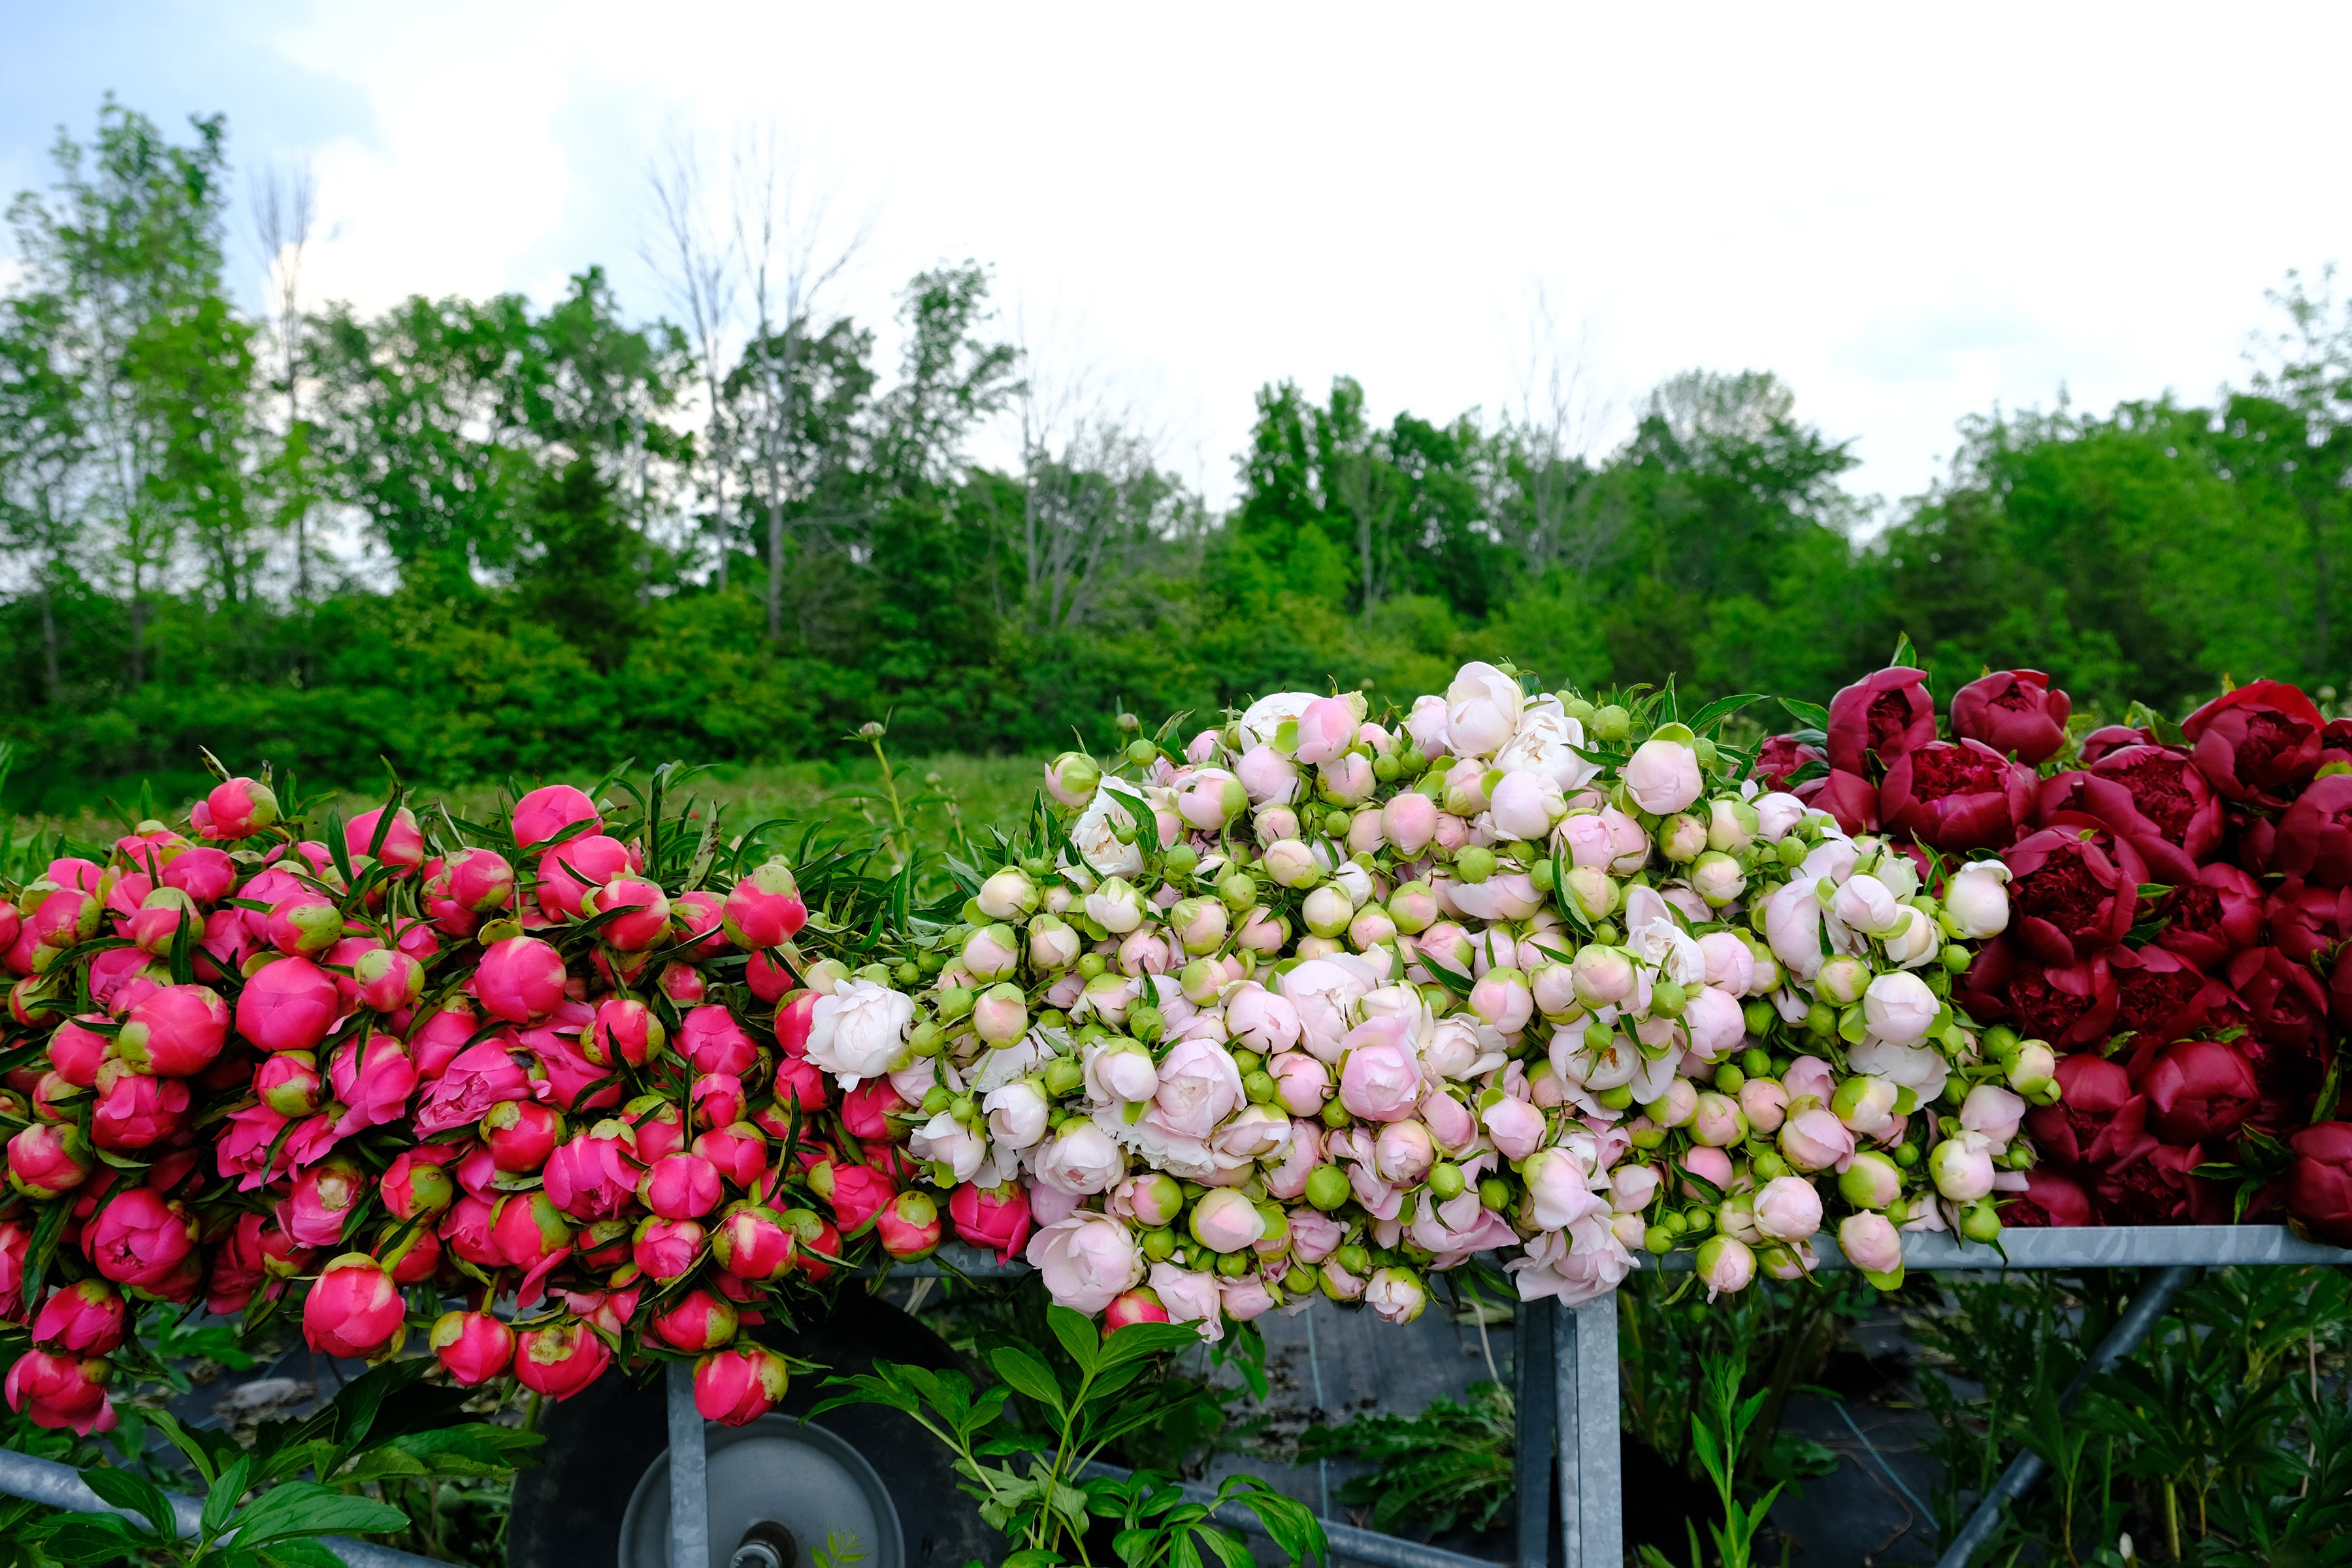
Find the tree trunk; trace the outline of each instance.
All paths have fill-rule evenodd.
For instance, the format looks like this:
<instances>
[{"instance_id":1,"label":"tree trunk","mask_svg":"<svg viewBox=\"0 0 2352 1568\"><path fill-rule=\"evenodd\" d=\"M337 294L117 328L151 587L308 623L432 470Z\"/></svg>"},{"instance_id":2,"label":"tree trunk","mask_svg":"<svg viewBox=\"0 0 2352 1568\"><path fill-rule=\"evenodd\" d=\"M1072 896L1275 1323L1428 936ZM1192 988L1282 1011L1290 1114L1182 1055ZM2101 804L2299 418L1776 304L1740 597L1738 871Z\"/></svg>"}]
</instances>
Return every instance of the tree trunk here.
<instances>
[{"instance_id":1,"label":"tree trunk","mask_svg":"<svg viewBox=\"0 0 2352 1568\"><path fill-rule=\"evenodd\" d=\"M46 571L42 576L39 595L43 643L46 703L55 706L60 700L58 637L49 575Z\"/></svg>"}]
</instances>

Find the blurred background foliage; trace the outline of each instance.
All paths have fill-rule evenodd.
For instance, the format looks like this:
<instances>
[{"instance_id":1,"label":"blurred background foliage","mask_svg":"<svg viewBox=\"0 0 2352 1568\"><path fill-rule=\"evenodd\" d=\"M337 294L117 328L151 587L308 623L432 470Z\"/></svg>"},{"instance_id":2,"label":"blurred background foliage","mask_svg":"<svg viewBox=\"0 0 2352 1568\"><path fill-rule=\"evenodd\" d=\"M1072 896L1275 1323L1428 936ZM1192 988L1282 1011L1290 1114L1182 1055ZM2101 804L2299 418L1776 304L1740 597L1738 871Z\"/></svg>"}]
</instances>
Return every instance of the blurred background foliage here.
<instances>
[{"instance_id":1,"label":"blurred background foliage","mask_svg":"<svg viewBox=\"0 0 2352 1568\"><path fill-rule=\"evenodd\" d=\"M200 787L197 748L365 791L391 766L432 785L600 772L614 758L709 760L786 788L842 783L864 750L851 731L887 714L898 754L1032 754L1108 735L1116 710L1209 712L1274 689L1360 685L1393 699L1439 688L1461 658L1504 657L1584 688L1643 680L1824 699L1906 631L1948 683L1989 664L2043 667L2084 706L2184 709L2231 676L2345 685L2345 527L2352 489L2352 321L2320 279L2289 278L2241 387L2089 413L1997 411L1963 421L1949 478L1895 503L1851 493L1852 444L1807 424L1770 374L1689 372L1654 390L1614 450L1580 447L1569 408L1373 422L1356 382L1265 387L1233 509L1213 514L1133 431L1042 392L992 312L984 268L944 265L907 285L897 366L880 365L874 326L802 308L806 289L766 294L750 341L623 320L605 274L591 268L545 310L520 298L411 300L376 317L302 303L290 278L266 316L241 311L226 278L233 186L225 124L204 119L178 135L110 100L87 141L60 137L52 183L11 205L19 264L0 311L0 736L19 742L7 805L68 816L144 775L163 797ZM977 433L1017 425L1017 460L975 463ZM302 226L279 221L278 255L298 258Z\"/></svg>"}]
</instances>

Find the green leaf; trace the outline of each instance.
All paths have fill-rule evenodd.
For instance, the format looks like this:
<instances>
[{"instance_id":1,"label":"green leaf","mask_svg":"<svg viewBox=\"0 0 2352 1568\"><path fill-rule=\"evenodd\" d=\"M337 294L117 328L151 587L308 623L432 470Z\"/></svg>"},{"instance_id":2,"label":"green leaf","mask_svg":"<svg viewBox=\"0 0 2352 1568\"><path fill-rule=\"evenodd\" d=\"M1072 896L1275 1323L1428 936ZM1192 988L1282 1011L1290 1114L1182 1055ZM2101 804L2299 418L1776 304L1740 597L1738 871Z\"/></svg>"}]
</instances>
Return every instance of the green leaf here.
<instances>
[{"instance_id":1,"label":"green leaf","mask_svg":"<svg viewBox=\"0 0 2352 1568\"><path fill-rule=\"evenodd\" d=\"M18 1539L37 1546L46 1555L66 1563L120 1563L148 1544L152 1536L115 1515L58 1516L23 1531Z\"/></svg>"},{"instance_id":2,"label":"green leaf","mask_svg":"<svg viewBox=\"0 0 2352 1568\"><path fill-rule=\"evenodd\" d=\"M1084 1374L1094 1372L1099 1348L1099 1335L1093 1321L1083 1314L1059 1305L1051 1305L1047 1311L1049 1327Z\"/></svg>"},{"instance_id":3,"label":"green leaf","mask_svg":"<svg viewBox=\"0 0 2352 1568\"><path fill-rule=\"evenodd\" d=\"M1829 722L1827 709L1821 705L1795 699L1779 698L1778 702L1797 722L1800 727L1826 732Z\"/></svg>"},{"instance_id":4,"label":"green leaf","mask_svg":"<svg viewBox=\"0 0 2352 1568\"><path fill-rule=\"evenodd\" d=\"M301 1538L291 1538L277 1542L254 1555L263 1563L281 1565L285 1568L349 1568L346 1560L321 1542Z\"/></svg>"},{"instance_id":5,"label":"green leaf","mask_svg":"<svg viewBox=\"0 0 2352 1568\"><path fill-rule=\"evenodd\" d=\"M1706 734L1723 721L1747 706L1764 700L1764 694L1750 693L1718 699L1706 704L1686 722L1696 734Z\"/></svg>"},{"instance_id":6,"label":"green leaf","mask_svg":"<svg viewBox=\"0 0 2352 1568\"><path fill-rule=\"evenodd\" d=\"M226 1528L247 1490L250 1489L253 1460L247 1456L239 1458L220 1474L208 1489L205 1499L200 1527L206 1535L216 1535Z\"/></svg>"},{"instance_id":7,"label":"green leaf","mask_svg":"<svg viewBox=\"0 0 2352 1568\"><path fill-rule=\"evenodd\" d=\"M391 1478L422 1476L433 1473L431 1466L395 1445L389 1444L372 1449L337 1471L331 1479L337 1486L370 1484Z\"/></svg>"},{"instance_id":8,"label":"green leaf","mask_svg":"<svg viewBox=\"0 0 2352 1568\"><path fill-rule=\"evenodd\" d=\"M1015 1390L1046 1406L1057 1415L1067 1414L1063 1391L1048 1368L1024 1349L1006 1345L992 1352L989 1361L1000 1376Z\"/></svg>"},{"instance_id":9,"label":"green leaf","mask_svg":"<svg viewBox=\"0 0 2352 1568\"><path fill-rule=\"evenodd\" d=\"M1116 1331L1107 1339L1102 1363L1107 1368L1156 1353L1187 1349L1200 1342L1199 1331L1192 1325L1151 1322L1134 1322Z\"/></svg>"},{"instance_id":10,"label":"green leaf","mask_svg":"<svg viewBox=\"0 0 2352 1568\"><path fill-rule=\"evenodd\" d=\"M95 1466L80 1472L83 1480L100 1499L118 1509L127 1510L147 1519L156 1533L167 1540L177 1539L179 1531L169 1500L155 1483L124 1471Z\"/></svg>"},{"instance_id":11,"label":"green leaf","mask_svg":"<svg viewBox=\"0 0 2352 1568\"><path fill-rule=\"evenodd\" d=\"M402 1510L364 1497L349 1496L310 1481L289 1481L265 1493L239 1515L236 1522L240 1545L252 1550L283 1537L335 1533L383 1533L406 1527L409 1519Z\"/></svg>"}]
</instances>

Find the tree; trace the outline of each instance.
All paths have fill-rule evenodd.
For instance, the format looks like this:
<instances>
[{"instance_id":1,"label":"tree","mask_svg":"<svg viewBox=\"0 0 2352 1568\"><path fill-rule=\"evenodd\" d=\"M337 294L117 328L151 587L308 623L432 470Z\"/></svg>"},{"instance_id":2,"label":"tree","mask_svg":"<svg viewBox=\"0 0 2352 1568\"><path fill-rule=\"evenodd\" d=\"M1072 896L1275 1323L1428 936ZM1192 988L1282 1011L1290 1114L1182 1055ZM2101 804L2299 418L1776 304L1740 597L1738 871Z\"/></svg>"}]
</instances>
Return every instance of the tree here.
<instances>
[{"instance_id":1,"label":"tree","mask_svg":"<svg viewBox=\"0 0 2352 1568\"><path fill-rule=\"evenodd\" d=\"M35 292L56 302L55 353L69 373L91 458L72 510L77 524L107 541L103 553L129 609L128 684L145 682L150 594L168 584L183 537L192 534L215 598L231 605L244 597L255 563L244 499L243 449L252 370L249 327L232 310L222 282L222 218L226 177L225 123L219 116L193 118L194 142L173 145L151 121L107 99L94 141L87 149L61 132L52 153L58 177L47 195L26 192L8 209Z\"/></svg>"}]
</instances>

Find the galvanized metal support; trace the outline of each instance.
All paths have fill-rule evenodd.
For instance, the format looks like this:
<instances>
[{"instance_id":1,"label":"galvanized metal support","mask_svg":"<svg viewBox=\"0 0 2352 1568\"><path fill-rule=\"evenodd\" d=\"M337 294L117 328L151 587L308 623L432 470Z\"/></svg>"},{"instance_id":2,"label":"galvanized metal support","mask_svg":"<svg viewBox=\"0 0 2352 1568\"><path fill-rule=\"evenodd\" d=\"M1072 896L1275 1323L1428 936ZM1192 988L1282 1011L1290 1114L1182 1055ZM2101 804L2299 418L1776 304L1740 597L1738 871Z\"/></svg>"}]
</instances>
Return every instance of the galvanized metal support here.
<instances>
[{"instance_id":1,"label":"galvanized metal support","mask_svg":"<svg viewBox=\"0 0 2352 1568\"><path fill-rule=\"evenodd\" d=\"M137 1519L131 1510L115 1508L100 1498L82 1479L80 1472L71 1466L0 1448L0 1491L64 1510L84 1513L109 1512ZM337 1553L352 1568L443 1568L436 1561L362 1541L330 1536L320 1542ZM183 1494L167 1494L180 1535L184 1538L196 1538L201 1529L202 1500Z\"/></svg>"},{"instance_id":2,"label":"galvanized metal support","mask_svg":"<svg viewBox=\"0 0 2352 1568\"><path fill-rule=\"evenodd\" d=\"M667 1411L669 1439L669 1490L672 1568L707 1568L712 1560L709 1537L709 1510L705 1424L694 1398L692 1363L681 1361L670 1363L667 1376Z\"/></svg>"},{"instance_id":3,"label":"galvanized metal support","mask_svg":"<svg viewBox=\"0 0 2352 1568\"><path fill-rule=\"evenodd\" d=\"M1565 1568L1616 1568L1622 1563L1622 1487L1616 1295L1612 1291L1555 1316L1555 1425L1558 1435L1558 1489Z\"/></svg>"},{"instance_id":4,"label":"galvanized metal support","mask_svg":"<svg viewBox=\"0 0 2352 1568\"><path fill-rule=\"evenodd\" d=\"M2147 1282L2058 1400L2061 1411L2069 1410L2096 1374L2109 1371L2147 1336L2178 1293L2194 1279L2198 1270L2193 1265L2168 1266ZM1998 1531L2005 1506L2021 1497L2038 1482L2047 1467L2038 1455L2030 1450L2019 1454L1983 1499L1938 1560L1937 1568L1966 1568L1971 1555Z\"/></svg>"},{"instance_id":5,"label":"galvanized metal support","mask_svg":"<svg viewBox=\"0 0 2352 1568\"><path fill-rule=\"evenodd\" d=\"M1557 1310L1553 1300L1520 1302L1517 1310L1515 1363L1517 1549L1517 1568L1549 1568L1555 1432L1559 1413L1554 1369L1558 1346L1553 1323Z\"/></svg>"}]
</instances>

